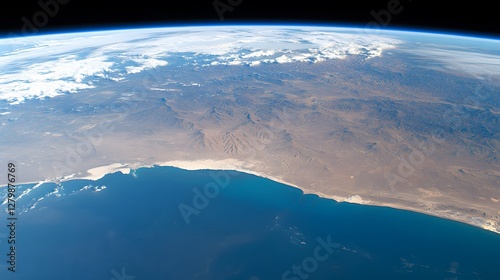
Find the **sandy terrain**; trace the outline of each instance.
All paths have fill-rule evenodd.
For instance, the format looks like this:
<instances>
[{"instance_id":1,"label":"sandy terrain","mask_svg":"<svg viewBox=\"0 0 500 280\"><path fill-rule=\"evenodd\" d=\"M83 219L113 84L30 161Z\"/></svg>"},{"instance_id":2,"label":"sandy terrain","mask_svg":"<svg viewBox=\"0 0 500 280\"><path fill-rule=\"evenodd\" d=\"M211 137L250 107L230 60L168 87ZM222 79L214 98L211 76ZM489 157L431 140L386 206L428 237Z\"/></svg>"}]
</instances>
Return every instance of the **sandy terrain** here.
<instances>
[{"instance_id":1,"label":"sandy terrain","mask_svg":"<svg viewBox=\"0 0 500 280\"><path fill-rule=\"evenodd\" d=\"M477 80L416 66L421 61L395 55L389 58L362 60L339 60L315 64L299 63L259 66L258 71L252 67L234 67L158 69L157 78L150 86L156 88L167 87L173 91L147 91L145 95L136 94L137 85L144 81L141 73L121 82L101 85L99 89L23 105L24 110L13 111L8 116L11 122L0 127L0 158L16 160L21 182L36 182L43 180L63 181L78 178L96 179L115 171L125 173L142 166L165 165L188 169L222 169L242 171L271 179L336 201L394 207L455 220L500 233L500 167L498 131L499 116L497 105L500 85L493 83L480 89L493 91L471 107L463 103L477 88ZM203 87L188 87L195 80Z\"/></svg>"}]
</instances>

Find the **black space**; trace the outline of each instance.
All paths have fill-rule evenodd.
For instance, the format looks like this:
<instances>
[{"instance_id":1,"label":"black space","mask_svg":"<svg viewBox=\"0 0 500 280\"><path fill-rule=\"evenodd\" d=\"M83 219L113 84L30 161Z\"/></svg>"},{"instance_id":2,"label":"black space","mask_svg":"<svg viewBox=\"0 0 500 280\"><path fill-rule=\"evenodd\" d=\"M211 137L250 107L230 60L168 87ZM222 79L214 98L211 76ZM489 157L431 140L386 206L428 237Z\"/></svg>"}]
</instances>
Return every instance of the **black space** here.
<instances>
[{"instance_id":1,"label":"black space","mask_svg":"<svg viewBox=\"0 0 500 280\"><path fill-rule=\"evenodd\" d=\"M387 10L388 4L399 1L402 12L392 14L389 24L381 28L396 29L412 29L449 33L463 33L478 36L500 38L500 17L492 2L461 2L443 3L439 1L409 0L377 0L364 2L348 0L312 1L274 0L270 1L252 0L235 0L163 1L135 0L130 2L111 0L104 1L86 0L12 0L3 3L0 12L0 32L4 36L11 32L17 35L40 34L56 32L64 30L112 29L127 27L152 25L161 26L203 24L220 25L256 23L260 24L273 23L283 23L333 25L343 25L363 27L369 22L374 20L371 11ZM45 24L35 25L37 32L24 28L23 18L34 24L33 15L44 11L39 3L57 2L60 10L52 16L48 16ZM233 4L232 11L226 11L223 15L225 20L221 21L213 5L217 1L224 4ZM43 17L39 17L39 21L43 22Z\"/></svg>"}]
</instances>

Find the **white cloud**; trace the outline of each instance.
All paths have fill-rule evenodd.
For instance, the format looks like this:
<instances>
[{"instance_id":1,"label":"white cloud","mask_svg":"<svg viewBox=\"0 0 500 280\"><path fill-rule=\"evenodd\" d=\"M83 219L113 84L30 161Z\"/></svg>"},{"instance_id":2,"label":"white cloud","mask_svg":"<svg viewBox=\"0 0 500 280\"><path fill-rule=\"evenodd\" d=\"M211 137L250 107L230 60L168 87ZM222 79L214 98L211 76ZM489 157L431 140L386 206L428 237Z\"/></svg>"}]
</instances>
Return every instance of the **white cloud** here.
<instances>
[{"instance_id":1,"label":"white cloud","mask_svg":"<svg viewBox=\"0 0 500 280\"><path fill-rule=\"evenodd\" d=\"M425 46L412 49L412 54L423 56L423 57L440 62L444 68L440 68L443 70L447 70L456 71L462 73L467 73L479 78L494 75L500 75L500 55L482 53L466 48L461 48L447 49L437 46ZM499 45L499 51L500 49L500 43Z\"/></svg>"},{"instance_id":2,"label":"white cloud","mask_svg":"<svg viewBox=\"0 0 500 280\"><path fill-rule=\"evenodd\" d=\"M127 74L132 74L139 73L145 70L148 70L154 68L158 66L164 66L168 64L168 62L162 60L156 59L151 59L134 59L132 60L141 66L129 66L125 67Z\"/></svg>"},{"instance_id":3,"label":"white cloud","mask_svg":"<svg viewBox=\"0 0 500 280\"><path fill-rule=\"evenodd\" d=\"M246 65L255 66L265 63L320 62L329 59L343 59L350 55L359 55L367 59L382 55L383 51L396 47L401 42L390 36L372 35L361 32L354 34L353 29L318 28L314 27L283 27L239 26L237 27L201 27L122 30L13 38L0 40L0 50L7 50L0 54L0 99L8 101L12 104L19 104L28 99L52 97L66 93L72 93L95 87L95 79L124 80L127 75L136 74L156 67L168 65L168 60L183 57L203 62L202 66L221 65ZM199 65L194 60L192 65Z\"/></svg>"}]
</instances>

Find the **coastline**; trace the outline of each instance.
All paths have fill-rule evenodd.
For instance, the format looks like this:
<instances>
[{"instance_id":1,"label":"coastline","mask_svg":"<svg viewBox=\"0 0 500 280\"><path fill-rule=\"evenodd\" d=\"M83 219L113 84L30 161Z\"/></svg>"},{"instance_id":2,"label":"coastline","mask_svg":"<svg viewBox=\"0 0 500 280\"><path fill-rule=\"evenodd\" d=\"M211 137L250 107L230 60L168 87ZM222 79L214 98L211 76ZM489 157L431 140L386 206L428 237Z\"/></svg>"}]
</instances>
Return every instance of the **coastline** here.
<instances>
[{"instance_id":1,"label":"coastline","mask_svg":"<svg viewBox=\"0 0 500 280\"><path fill-rule=\"evenodd\" d=\"M386 207L414 212L449 220L453 220L499 234L500 232L493 226L489 226L480 225L468 222L467 217L446 215L446 213L425 212L420 209L392 203L378 203L363 199L360 195L355 194L348 197L344 197L324 194L324 193L304 188L292 183L286 181L281 178L252 170L245 166L244 162L234 159L225 159L223 160L217 160L167 161L157 162L152 164L138 163L116 163L95 167L87 170L85 175L71 174L57 180L49 179L38 181L23 183L20 184L37 184L51 182L62 182L74 180L98 180L109 174L119 172L123 174L129 174L134 170L141 168L151 168L155 166L173 167L191 171L198 170L214 170L235 171L254 175L259 177L268 179L300 190L305 194L313 194L319 197L333 200L339 203L349 203L382 207Z\"/></svg>"},{"instance_id":2,"label":"coastline","mask_svg":"<svg viewBox=\"0 0 500 280\"><path fill-rule=\"evenodd\" d=\"M272 176L243 167L244 162L234 159L226 159L222 160L214 160L170 161L157 162L153 164L146 164L138 163L128 164L114 163L107 165L97 167L87 170L87 175L75 177L75 176L68 177L68 176L60 181L65 181L79 179L86 179L95 181L100 179L109 174L120 172L123 174L130 174L134 169L143 168L149 168L157 166L173 167L191 171L198 170L214 170L235 171L249 174L264 178L289 186L299 189L305 194L315 194L322 198L331 199L337 202L343 202L366 205L375 205L371 201L363 200L359 195L355 195L345 198L338 196L329 195L316 191L306 189L290 182L288 182L278 177Z\"/></svg>"},{"instance_id":3,"label":"coastline","mask_svg":"<svg viewBox=\"0 0 500 280\"><path fill-rule=\"evenodd\" d=\"M114 163L109 165L101 166L87 170L87 175L75 177L75 176L61 180L62 181L77 179L82 179L97 180L103 178L105 175L120 172L123 174L129 174L133 169L144 168L149 168L156 166L174 167L186 170L230 170L254 175L268 179L303 190L305 190L294 184L285 181L280 178L275 177L259 172L254 171L243 167L243 162L233 159L227 159L223 160L206 160L184 161L171 161L157 162L153 164L143 164L139 163L129 164Z\"/></svg>"}]
</instances>

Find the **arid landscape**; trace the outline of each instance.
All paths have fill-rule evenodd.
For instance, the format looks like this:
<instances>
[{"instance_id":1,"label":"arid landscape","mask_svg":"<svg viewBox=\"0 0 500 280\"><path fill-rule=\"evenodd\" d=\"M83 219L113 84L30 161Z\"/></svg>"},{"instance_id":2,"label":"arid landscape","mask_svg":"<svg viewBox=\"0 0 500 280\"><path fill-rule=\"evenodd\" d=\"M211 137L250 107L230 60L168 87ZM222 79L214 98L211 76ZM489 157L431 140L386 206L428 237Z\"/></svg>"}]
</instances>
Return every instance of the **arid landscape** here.
<instances>
[{"instance_id":1,"label":"arid landscape","mask_svg":"<svg viewBox=\"0 0 500 280\"><path fill-rule=\"evenodd\" d=\"M257 67L239 66L183 67L170 68L159 67L122 81L101 82L99 89L42 100L32 100L25 103L23 109L2 116L0 158L17 162L19 177L24 182L100 176L109 171L155 165L170 165L188 169L234 169L256 174L289 184L311 193L341 201L406 209L460 221L500 233L499 112L498 82L480 83L468 76L435 70L419 60L394 51L383 58L362 59L355 56L347 59L310 63L267 64ZM86 170L114 163L124 164L90 172ZM470 94L480 90L482 98L469 99Z\"/></svg>"}]
</instances>

